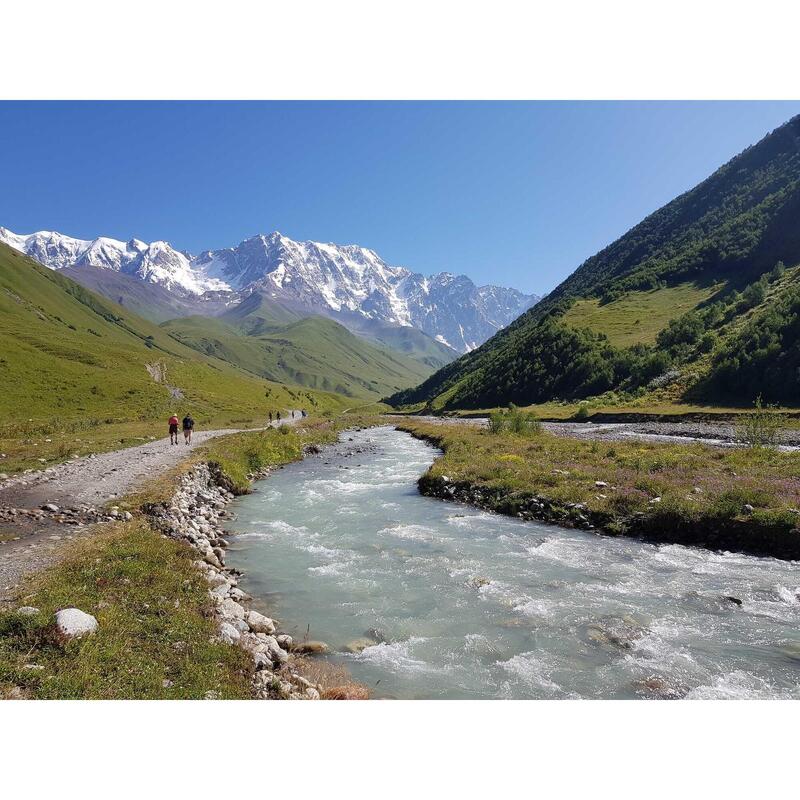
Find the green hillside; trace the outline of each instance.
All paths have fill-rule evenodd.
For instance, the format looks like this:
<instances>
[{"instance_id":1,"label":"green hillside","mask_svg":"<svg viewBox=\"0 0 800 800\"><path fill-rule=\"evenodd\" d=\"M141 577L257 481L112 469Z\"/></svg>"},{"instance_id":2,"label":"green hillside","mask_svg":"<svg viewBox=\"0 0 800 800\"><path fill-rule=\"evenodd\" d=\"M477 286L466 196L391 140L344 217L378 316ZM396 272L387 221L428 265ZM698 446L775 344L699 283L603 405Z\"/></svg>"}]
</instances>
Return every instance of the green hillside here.
<instances>
[{"instance_id":1,"label":"green hillside","mask_svg":"<svg viewBox=\"0 0 800 800\"><path fill-rule=\"evenodd\" d=\"M336 321L341 322L347 329L375 345L386 347L420 363L427 368L423 371L425 376L455 359L457 353L416 328L389 324L367 319L358 314L341 312L331 317ZM308 310L277 299L260 292L253 292L245 300L222 314L220 318L240 332L250 335L258 335L273 332L291 323L310 316Z\"/></svg>"},{"instance_id":2,"label":"green hillside","mask_svg":"<svg viewBox=\"0 0 800 800\"><path fill-rule=\"evenodd\" d=\"M303 318L281 327L269 326L263 316L247 315L249 335L219 319L200 317L180 318L163 324L162 328L178 340L204 353L223 359L252 373L269 379L337 393L351 397L376 398L416 384L433 372L432 368L385 347L372 344L332 320L317 316Z\"/></svg>"},{"instance_id":3,"label":"green hillside","mask_svg":"<svg viewBox=\"0 0 800 800\"><path fill-rule=\"evenodd\" d=\"M0 395L0 434L16 421L34 427L44 420L56 420L52 425L57 428L60 421L74 420L87 424L159 421L170 411L190 410L198 421L227 421L263 418L267 407L298 408L300 404L335 410L346 402L342 397L264 381L221 360L207 357L173 339L168 332L0 243L0 382L4 388Z\"/></svg>"},{"instance_id":4,"label":"green hillside","mask_svg":"<svg viewBox=\"0 0 800 800\"><path fill-rule=\"evenodd\" d=\"M396 405L423 403L434 408L482 408L514 403L525 405L560 399L580 399L612 392L629 398L668 391L675 400L701 400L746 405L761 390L766 401L797 405L800 394L800 336L797 299L798 269L792 267L800 261L800 119L796 117L727 163L699 185L666 205L587 261L547 297L475 351L442 368L417 388L395 394L389 401Z\"/></svg>"}]
</instances>

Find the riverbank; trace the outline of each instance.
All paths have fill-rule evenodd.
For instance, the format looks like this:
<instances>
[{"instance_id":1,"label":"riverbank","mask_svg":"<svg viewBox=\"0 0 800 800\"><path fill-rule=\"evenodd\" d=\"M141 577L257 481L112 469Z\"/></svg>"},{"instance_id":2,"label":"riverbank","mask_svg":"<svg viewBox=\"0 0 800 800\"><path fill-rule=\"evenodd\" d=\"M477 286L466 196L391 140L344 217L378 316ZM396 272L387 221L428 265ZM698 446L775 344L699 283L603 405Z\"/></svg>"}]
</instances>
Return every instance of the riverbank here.
<instances>
[{"instance_id":1,"label":"riverbank","mask_svg":"<svg viewBox=\"0 0 800 800\"><path fill-rule=\"evenodd\" d=\"M291 638L282 636L276 622L250 606L249 598L237 588L238 574L225 568L224 506L237 494L249 491L250 481L287 462L302 458L304 450L336 440L337 432L332 422L305 424L300 431L286 428L223 437L197 449L187 462L116 502L118 516L131 515L130 521L113 523L76 545L66 559L30 578L11 609L0 613L0 696L34 698L317 698L332 689L340 690L330 696L355 696L359 687L315 685L301 674L302 659L294 669ZM98 631L85 638L65 640L53 625L56 610L75 606L97 619Z\"/></svg>"},{"instance_id":2,"label":"riverbank","mask_svg":"<svg viewBox=\"0 0 800 800\"><path fill-rule=\"evenodd\" d=\"M787 559L800 559L800 453L761 448L714 448L701 444L672 444L631 441L599 442L559 436L543 431L527 436L495 434L468 426L445 426L407 419L398 428L438 446L445 452L418 482L422 494L467 503L500 513L615 535L635 536L655 542L689 545Z\"/></svg>"}]
</instances>

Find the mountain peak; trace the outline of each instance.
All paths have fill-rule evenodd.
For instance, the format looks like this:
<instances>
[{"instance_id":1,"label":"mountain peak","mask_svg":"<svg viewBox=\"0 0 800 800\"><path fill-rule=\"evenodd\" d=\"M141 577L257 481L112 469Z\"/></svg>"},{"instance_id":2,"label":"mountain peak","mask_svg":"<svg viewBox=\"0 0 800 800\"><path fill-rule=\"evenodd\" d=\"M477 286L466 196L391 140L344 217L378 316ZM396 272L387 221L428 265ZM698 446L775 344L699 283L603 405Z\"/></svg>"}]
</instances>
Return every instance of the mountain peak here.
<instances>
[{"instance_id":1,"label":"mountain peak","mask_svg":"<svg viewBox=\"0 0 800 800\"><path fill-rule=\"evenodd\" d=\"M208 291L248 294L256 290L316 314L414 327L462 352L473 349L531 305L534 298L512 289L478 287L466 276L444 271L429 278L402 267L390 266L373 250L353 244L347 245L311 241L297 242L275 230L267 234L255 234L234 247L202 252L198 257L175 250L165 239L148 243L132 238L127 243L103 236L87 242L44 230L24 237L0 227L0 239L54 269L74 266L111 269L186 295L201 295Z\"/></svg>"}]
</instances>

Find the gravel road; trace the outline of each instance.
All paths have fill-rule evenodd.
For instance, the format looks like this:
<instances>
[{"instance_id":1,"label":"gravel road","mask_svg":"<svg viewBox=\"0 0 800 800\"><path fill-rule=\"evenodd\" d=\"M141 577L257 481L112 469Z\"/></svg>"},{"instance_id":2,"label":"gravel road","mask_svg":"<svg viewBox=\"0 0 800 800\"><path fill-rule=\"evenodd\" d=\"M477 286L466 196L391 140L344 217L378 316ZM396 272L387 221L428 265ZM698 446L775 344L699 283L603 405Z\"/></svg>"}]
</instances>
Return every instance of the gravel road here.
<instances>
[{"instance_id":1,"label":"gravel road","mask_svg":"<svg viewBox=\"0 0 800 800\"><path fill-rule=\"evenodd\" d=\"M72 541L90 534L97 526L90 524L95 515L89 509L99 508L138 488L158 474L178 465L190 453L192 448L217 436L239 432L240 428L194 432L192 445L186 446L181 435L179 445L171 445L168 437L137 446L72 460L42 471L14 477L0 484L0 580L0 602L13 594L23 575L41 569L58 559ZM73 524L58 523L56 513L39 511L47 504L75 511ZM281 421L281 425L293 425L302 419L301 411L295 410L295 419L290 414ZM16 512L10 518L11 508Z\"/></svg>"}]
</instances>

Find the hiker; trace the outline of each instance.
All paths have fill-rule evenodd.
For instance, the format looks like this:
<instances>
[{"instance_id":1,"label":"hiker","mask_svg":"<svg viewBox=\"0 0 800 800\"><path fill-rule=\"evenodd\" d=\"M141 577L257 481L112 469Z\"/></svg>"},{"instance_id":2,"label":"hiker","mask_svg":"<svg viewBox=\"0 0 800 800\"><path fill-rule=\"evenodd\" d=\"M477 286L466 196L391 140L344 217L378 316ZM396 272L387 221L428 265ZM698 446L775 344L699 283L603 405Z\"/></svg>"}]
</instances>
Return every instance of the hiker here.
<instances>
[{"instance_id":1,"label":"hiker","mask_svg":"<svg viewBox=\"0 0 800 800\"><path fill-rule=\"evenodd\" d=\"M168 423L169 429L170 441L171 445L178 445L178 427L179 421L177 416L174 412L170 417Z\"/></svg>"},{"instance_id":2,"label":"hiker","mask_svg":"<svg viewBox=\"0 0 800 800\"><path fill-rule=\"evenodd\" d=\"M291 414L292 419L296 418L295 417L295 411L293 410L292 409Z\"/></svg>"},{"instance_id":3,"label":"hiker","mask_svg":"<svg viewBox=\"0 0 800 800\"><path fill-rule=\"evenodd\" d=\"M301 413L303 418L307 417L308 415L306 410L302 408Z\"/></svg>"},{"instance_id":4,"label":"hiker","mask_svg":"<svg viewBox=\"0 0 800 800\"><path fill-rule=\"evenodd\" d=\"M183 418L182 423L183 432L186 446L191 444L193 426L194 428L194 420L188 412L187 415Z\"/></svg>"},{"instance_id":5,"label":"hiker","mask_svg":"<svg viewBox=\"0 0 800 800\"><path fill-rule=\"evenodd\" d=\"M273 420L273 416L272 411L269 411L269 424L271 425Z\"/></svg>"},{"instance_id":6,"label":"hiker","mask_svg":"<svg viewBox=\"0 0 800 800\"><path fill-rule=\"evenodd\" d=\"M281 420L281 415L280 411L277 411L276 414L276 419L278 424L280 424Z\"/></svg>"}]
</instances>

